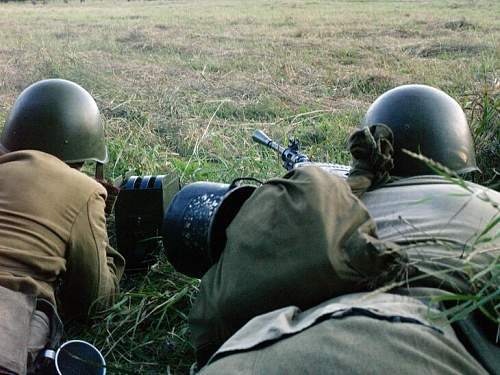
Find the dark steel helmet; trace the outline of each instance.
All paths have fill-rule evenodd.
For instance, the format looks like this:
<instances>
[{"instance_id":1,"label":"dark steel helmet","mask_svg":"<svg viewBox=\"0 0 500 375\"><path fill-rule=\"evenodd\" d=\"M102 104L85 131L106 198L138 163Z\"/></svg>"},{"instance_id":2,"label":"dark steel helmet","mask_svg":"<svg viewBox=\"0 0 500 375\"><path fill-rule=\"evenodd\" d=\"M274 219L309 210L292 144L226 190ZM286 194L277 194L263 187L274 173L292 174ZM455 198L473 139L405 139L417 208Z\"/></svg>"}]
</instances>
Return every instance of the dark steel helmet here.
<instances>
[{"instance_id":1,"label":"dark steel helmet","mask_svg":"<svg viewBox=\"0 0 500 375\"><path fill-rule=\"evenodd\" d=\"M248 185L238 186L235 182L228 184L199 181L185 186L177 193L171 202L165 215L162 228L164 246L167 257L176 270L189 276L201 278L210 267L216 263L225 246L226 240L225 231L240 209L257 187Z\"/></svg>"},{"instance_id":2,"label":"dark steel helmet","mask_svg":"<svg viewBox=\"0 0 500 375\"><path fill-rule=\"evenodd\" d=\"M368 110L362 123L364 127L379 123L388 124L394 135L394 168L390 173L395 176L412 176L428 174L436 174L425 163L402 152L403 148L418 154L419 153L441 164L458 173L463 174L477 170L473 141L464 112L458 103L448 95L440 90L429 86L412 84L401 86L388 91L375 100Z\"/></svg>"},{"instance_id":3,"label":"dark steel helmet","mask_svg":"<svg viewBox=\"0 0 500 375\"><path fill-rule=\"evenodd\" d=\"M0 147L6 151L13 151L31 149L42 151L51 154L68 163L77 163L89 160L101 163L106 163L108 158L103 129L98 108L92 96L80 86L72 82L61 79L47 79L35 83L24 90L16 100L7 120L0 139Z\"/></svg>"}]
</instances>

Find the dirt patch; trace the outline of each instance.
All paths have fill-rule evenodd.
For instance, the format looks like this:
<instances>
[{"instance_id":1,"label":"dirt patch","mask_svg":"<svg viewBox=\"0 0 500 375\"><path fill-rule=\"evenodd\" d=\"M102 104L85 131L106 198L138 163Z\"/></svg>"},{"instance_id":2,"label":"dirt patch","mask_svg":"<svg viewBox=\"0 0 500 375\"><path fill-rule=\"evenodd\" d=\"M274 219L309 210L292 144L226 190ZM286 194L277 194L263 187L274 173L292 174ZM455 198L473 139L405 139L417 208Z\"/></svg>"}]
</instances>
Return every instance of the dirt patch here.
<instances>
[{"instance_id":1,"label":"dirt patch","mask_svg":"<svg viewBox=\"0 0 500 375\"><path fill-rule=\"evenodd\" d=\"M444 28L447 29L455 31L473 30L477 30L479 27L476 25L466 21L465 19L460 19L462 20L456 20L447 22L444 24Z\"/></svg>"},{"instance_id":2,"label":"dirt patch","mask_svg":"<svg viewBox=\"0 0 500 375\"><path fill-rule=\"evenodd\" d=\"M156 29L163 30L168 30L173 29L171 28L173 27L162 24L156 24L155 27Z\"/></svg>"},{"instance_id":3,"label":"dirt patch","mask_svg":"<svg viewBox=\"0 0 500 375\"><path fill-rule=\"evenodd\" d=\"M489 46L478 44L457 44L437 43L430 45L416 45L403 48L404 52L412 56L423 58L435 58L458 57L464 57L475 56L480 53L489 49Z\"/></svg>"},{"instance_id":4,"label":"dirt patch","mask_svg":"<svg viewBox=\"0 0 500 375\"><path fill-rule=\"evenodd\" d=\"M356 76L350 78L342 82L342 86L348 88L351 94L356 95L378 95L396 86L397 84L393 77L380 73L374 73L362 77Z\"/></svg>"},{"instance_id":5,"label":"dirt patch","mask_svg":"<svg viewBox=\"0 0 500 375\"><path fill-rule=\"evenodd\" d=\"M403 39L417 37L421 34L417 31L401 27L401 28L396 29L388 32L387 35L390 36Z\"/></svg>"},{"instance_id":6,"label":"dirt patch","mask_svg":"<svg viewBox=\"0 0 500 375\"><path fill-rule=\"evenodd\" d=\"M58 32L54 33L54 37L59 40L64 39L74 39L80 36L80 34L75 32L67 31L63 31L65 32Z\"/></svg>"},{"instance_id":7,"label":"dirt patch","mask_svg":"<svg viewBox=\"0 0 500 375\"><path fill-rule=\"evenodd\" d=\"M256 25L260 24L259 20L255 17L239 17L239 18L232 20L228 23L230 26L243 25L250 25L255 27Z\"/></svg>"},{"instance_id":8,"label":"dirt patch","mask_svg":"<svg viewBox=\"0 0 500 375\"><path fill-rule=\"evenodd\" d=\"M324 101L324 107L330 109L333 114L347 113L355 111L360 111L364 113L369 106L373 101L370 97L363 100L358 98L348 97L348 93L342 93L337 90L336 94L329 98ZM344 98L343 95L347 95Z\"/></svg>"},{"instance_id":9,"label":"dirt patch","mask_svg":"<svg viewBox=\"0 0 500 375\"><path fill-rule=\"evenodd\" d=\"M363 55L360 49L354 48L337 48L332 51L332 59L342 65L354 65L363 59Z\"/></svg>"},{"instance_id":10,"label":"dirt patch","mask_svg":"<svg viewBox=\"0 0 500 375\"><path fill-rule=\"evenodd\" d=\"M134 20L141 19L146 19L146 17L141 15L130 15L132 16L127 16L126 19Z\"/></svg>"},{"instance_id":11,"label":"dirt patch","mask_svg":"<svg viewBox=\"0 0 500 375\"><path fill-rule=\"evenodd\" d=\"M142 32L137 30L133 30L120 37L116 38L116 41L122 43L133 43L142 42L146 39L146 35Z\"/></svg>"},{"instance_id":12,"label":"dirt patch","mask_svg":"<svg viewBox=\"0 0 500 375\"><path fill-rule=\"evenodd\" d=\"M132 50L137 50L141 52L154 53L165 53L170 55L174 54L188 58L193 56L194 53L198 51L197 47L191 44L183 43L171 43L168 38L161 37L161 33L155 34L151 34L145 33L139 30L132 30L125 34L116 38L115 40L126 48Z\"/></svg>"}]
</instances>

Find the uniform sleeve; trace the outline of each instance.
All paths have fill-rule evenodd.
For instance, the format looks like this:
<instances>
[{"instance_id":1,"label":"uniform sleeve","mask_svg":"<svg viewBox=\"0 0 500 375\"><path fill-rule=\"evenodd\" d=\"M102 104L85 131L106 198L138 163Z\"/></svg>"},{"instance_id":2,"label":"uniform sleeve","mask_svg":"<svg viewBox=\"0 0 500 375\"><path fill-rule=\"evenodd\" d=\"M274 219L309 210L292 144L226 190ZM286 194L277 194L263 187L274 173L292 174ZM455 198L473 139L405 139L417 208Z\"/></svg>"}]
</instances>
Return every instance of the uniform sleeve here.
<instances>
[{"instance_id":1,"label":"uniform sleeve","mask_svg":"<svg viewBox=\"0 0 500 375\"><path fill-rule=\"evenodd\" d=\"M65 316L78 317L84 317L93 311L104 309L112 305L119 290L119 281L123 273L125 261L119 253L109 245L106 227L105 212L105 194L97 191L90 198L84 206L76 219L72 229L69 243L66 255L67 265L60 295L60 306Z\"/></svg>"}]
</instances>

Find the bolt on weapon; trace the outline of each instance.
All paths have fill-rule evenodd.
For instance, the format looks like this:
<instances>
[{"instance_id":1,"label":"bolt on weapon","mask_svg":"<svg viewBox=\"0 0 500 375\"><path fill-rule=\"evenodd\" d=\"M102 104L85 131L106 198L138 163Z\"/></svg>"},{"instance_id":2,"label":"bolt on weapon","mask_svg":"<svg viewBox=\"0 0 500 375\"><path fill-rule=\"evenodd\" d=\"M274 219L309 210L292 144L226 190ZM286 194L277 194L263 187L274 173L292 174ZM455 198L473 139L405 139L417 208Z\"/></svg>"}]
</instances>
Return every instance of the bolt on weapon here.
<instances>
[{"instance_id":1,"label":"bolt on weapon","mask_svg":"<svg viewBox=\"0 0 500 375\"><path fill-rule=\"evenodd\" d=\"M252 136L252 139L256 142L278 152L283 162L283 166L287 171L306 166L317 166L331 173L346 179L349 174L350 166L331 163L322 163L310 161L308 156L300 152L300 143L298 139L290 139L288 147L284 147L273 140L261 130L256 130Z\"/></svg>"}]
</instances>

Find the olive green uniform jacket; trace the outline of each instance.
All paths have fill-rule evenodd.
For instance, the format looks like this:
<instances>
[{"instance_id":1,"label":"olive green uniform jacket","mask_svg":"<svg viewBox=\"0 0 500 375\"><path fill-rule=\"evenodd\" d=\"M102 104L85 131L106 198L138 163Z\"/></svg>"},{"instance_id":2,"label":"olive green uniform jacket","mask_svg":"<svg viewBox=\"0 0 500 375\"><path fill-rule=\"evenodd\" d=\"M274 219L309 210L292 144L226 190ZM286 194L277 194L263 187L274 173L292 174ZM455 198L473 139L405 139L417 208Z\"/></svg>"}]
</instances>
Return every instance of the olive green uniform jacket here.
<instances>
[{"instance_id":1,"label":"olive green uniform jacket","mask_svg":"<svg viewBox=\"0 0 500 375\"><path fill-rule=\"evenodd\" d=\"M246 202L227 230L228 241L219 262L203 276L199 295L190 313L190 324L198 357L202 364L209 359L201 374L380 374L384 373L485 374L485 370L465 349L446 320L436 318L441 313L431 297L452 292L470 293L467 275L462 273L465 257L481 245L478 235L498 214L499 194L472 183L467 191L438 177L409 178L366 193L361 200L352 195L347 183L316 168L307 167L290 173L282 179L274 179L261 186ZM494 261L499 237L489 243L468 264L481 270ZM384 284L391 293L369 292ZM401 280L400 289L390 286L394 280Z\"/></svg>"},{"instance_id":2,"label":"olive green uniform jacket","mask_svg":"<svg viewBox=\"0 0 500 375\"><path fill-rule=\"evenodd\" d=\"M0 156L0 286L29 295L45 298L56 304L56 288L60 304L59 309L69 316L85 316L95 301L101 308L109 306L113 303L124 266L124 258L109 246L104 212L106 191L99 183L80 172L71 168L54 156L42 152L29 150L8 153Z\"/></svg>"}]
</instances>

